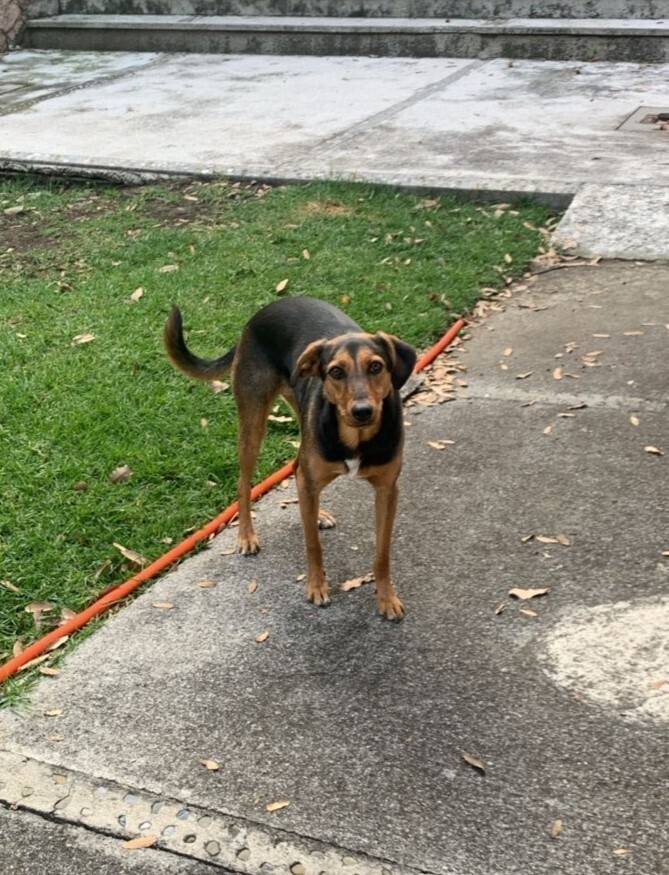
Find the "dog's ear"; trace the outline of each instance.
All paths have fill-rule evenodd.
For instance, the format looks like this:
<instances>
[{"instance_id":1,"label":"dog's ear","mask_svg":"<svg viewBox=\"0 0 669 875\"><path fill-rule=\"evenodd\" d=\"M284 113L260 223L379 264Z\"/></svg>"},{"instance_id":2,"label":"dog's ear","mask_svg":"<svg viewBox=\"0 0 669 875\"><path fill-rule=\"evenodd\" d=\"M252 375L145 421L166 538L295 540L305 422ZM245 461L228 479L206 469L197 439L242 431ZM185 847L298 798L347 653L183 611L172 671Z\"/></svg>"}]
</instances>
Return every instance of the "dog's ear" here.
<instances>
[{"instance_id":1,"label":"dog's ear","mask_svg":"<svg viewBox=\"0 0 669 875\"><path fill-rule=\"evenodd\" d=\"M394 388L399 389L404 385L411 375L415 366L417 356L413 347L396 337L382 332L377 332L375 339L385 351L388 359Z\"/></svg>"},{"instance_id":2,"label":"dog's ear","mask_svg":"<svg viewBox=\"0 0 669 875\"><path fill-rule=\"evenodd\" d=\"M306 377L321 376L321 367L322 355L326 342L325 338L310 343L301 354L296 363L291 378L292 386L296 383L298 379Z\"/></svg>"}]
</instances>

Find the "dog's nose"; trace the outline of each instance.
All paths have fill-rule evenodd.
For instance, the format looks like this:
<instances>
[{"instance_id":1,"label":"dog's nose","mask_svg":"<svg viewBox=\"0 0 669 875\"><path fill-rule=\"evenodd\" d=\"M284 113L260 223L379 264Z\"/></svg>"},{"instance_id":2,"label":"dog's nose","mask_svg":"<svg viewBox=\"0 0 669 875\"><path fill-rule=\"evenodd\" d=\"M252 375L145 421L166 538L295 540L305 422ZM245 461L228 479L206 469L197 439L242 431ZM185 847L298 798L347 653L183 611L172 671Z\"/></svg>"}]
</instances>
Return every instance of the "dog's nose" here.
<instances>
[{"instance_id":1,"label":"dog's nose","mask_svg":"<svg viewBox=\"0 0 669 875\"><path fill-rule=\"evenodd\" d=\"M374 409L370 403L366 402L356 402L351 409L351 413L356 422L365 423L371 419Z\"/></svg>"}]
</instances>

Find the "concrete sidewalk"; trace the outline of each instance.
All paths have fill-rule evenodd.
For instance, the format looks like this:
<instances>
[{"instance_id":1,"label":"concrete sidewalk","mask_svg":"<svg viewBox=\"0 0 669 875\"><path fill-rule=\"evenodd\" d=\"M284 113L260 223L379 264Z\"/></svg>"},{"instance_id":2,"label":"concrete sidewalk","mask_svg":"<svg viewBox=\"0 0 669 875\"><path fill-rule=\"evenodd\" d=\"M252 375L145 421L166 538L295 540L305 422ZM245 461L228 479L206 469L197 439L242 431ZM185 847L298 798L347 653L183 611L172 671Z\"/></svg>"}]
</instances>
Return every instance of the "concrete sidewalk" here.
<instances>
[{"instance_id":1,"label":"concrete sidewalk","mask_svg":"<svg viewBox=\"0 0 669 875\"><path fill-rule=\"evenodd\" d=\"M565 208L576 195L568 221L567 242L611 257L656 258L669 251L669 125L652 121L655 112L669 112L666 84L669 65L484 60L95 53L21 51L0 57L0 169L38 169L131 182L163 174L220 175L268 180L354 179L434 190L461 191L499 199L531 194ZM586 183L600 186L593 204L593 195L581 191Z\"/></svg>"},{"instance_id":2,"label":"concrete sidewalk","mask_svg":"<svg viewBox=\"0 0 669 875\"><path fill-rule=\"evenodd\" d=\"M244 873L433 873L463 875L578 873L661 873L669 847L666 744L669 716L669 584L667 490L669 267L614 264L551 271L470 330L471 337L449 359L465 366L468 385L453 404L410 408L406 462L395 542L395 579L409 612L400 626L376 616L371 588L336 593L330 609L316 609L304 599L301 528L292 488L270 494L256 508L264 550L254 559L233 555L234 529L152 587L71 654L57 678L45 678L24 708L0 713L0 799L22 810L5 816L15 824L29 812L117 839L153 834L170 871L182 872L182 857ZM333 585L368 571L372 554L371 494L362 484L341 481L330 489L326 505L339 518L338 528L324 533L326 566ZM548 589L542 597L518 602L508 595L512 587ZM11 861L16 854L3 829L0 846ZM464 752L481 760L485 774L465 762ZM32 871L29 865L14 864L17 875ZM439 451L428 442L455 441ZM112 853L106 838L99 854Z\"/></svg>"},{"instance_id":3,"label":"concrete sidewalk","mask_svg":"<svg viewBox=\"0 0 669 875\"><path fill-rule=\"evenodd\" d=\"M55 678L44 678L24 707L0 712L0 858L3 873L181 873L223 872L480 875L663 873L669 851L667 737L669 714L668 404L669 265L611 262L551 270L484 312L462 346L448 357L468 384L452 404L410 408L405 468L394 549L394 576L409 613L401 625L377 617L371 588L336 593L329 610L316 609L303 598L303 541L292 485L257 505L263 552L248 559L231 554L233 530L161 580L79 646ZM488 192L534 192L561 204L576 196L559 233L583 252L669 260L669 169L664 132L651 124L620 127L638 106L663 107L667 67L357 59L45 55L20 52L0 62L3 95L0 147L3 166L103 172L134 180L146 172L227 173L285 179L330 175ZM360 483L337 482L327 501L340 524L323 535L327 568L333 585L368 571L372 553L371 493ZM124 852L120 840L139 835L156 837L153 849ZM547 589L532 600L515 601L509 589Z\"/></svg>"}]
</instances>

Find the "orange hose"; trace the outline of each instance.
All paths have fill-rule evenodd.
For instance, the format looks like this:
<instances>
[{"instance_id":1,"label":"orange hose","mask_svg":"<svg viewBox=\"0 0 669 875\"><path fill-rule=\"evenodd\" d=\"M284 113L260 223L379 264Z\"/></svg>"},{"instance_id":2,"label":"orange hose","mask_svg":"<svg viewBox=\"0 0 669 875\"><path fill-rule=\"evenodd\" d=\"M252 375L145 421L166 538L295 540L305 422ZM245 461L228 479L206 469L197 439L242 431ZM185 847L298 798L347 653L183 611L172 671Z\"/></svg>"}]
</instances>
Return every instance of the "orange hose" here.
<instances>
[{"instance_id":1,"label":"orange hose","mask_svg":"<svg viewBox=\"0 0 669 875\"><path fill-rule=\"evenodd\" d=\"M28 663L42 655L56 642L78 630L90 621L126 597L142 584L156 576L192 550L200 542L211 536L231 521L237 512L237 501L203 527L188 537L131 578L108 591L88 607L29 646L23 651L0 666L0 684L13 675ZM451 343L466 322L459 319L440 340L417 362L416 371L422 370ZM252 501L263 495L294 472L294 463L292 460L253 488L251 495Z\"/></svg>"}]
</instances>

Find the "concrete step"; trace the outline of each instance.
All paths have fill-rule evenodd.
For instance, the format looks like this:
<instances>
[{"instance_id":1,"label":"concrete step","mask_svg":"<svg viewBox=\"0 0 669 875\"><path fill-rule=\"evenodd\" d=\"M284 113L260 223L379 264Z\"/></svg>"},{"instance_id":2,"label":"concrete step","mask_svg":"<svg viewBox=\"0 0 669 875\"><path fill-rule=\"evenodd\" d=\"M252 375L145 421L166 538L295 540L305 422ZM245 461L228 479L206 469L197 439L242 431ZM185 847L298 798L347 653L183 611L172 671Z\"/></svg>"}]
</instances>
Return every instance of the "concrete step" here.
<instances>
[{"instance_id":1,"label":"concrete step","mask_svg":"<svg viewBox=\"0 0 669 875\"><path fill-rule=\"evenodd\" d=\"M348 55L402 57L499 57L556 60L599 60L661 63L669 61L669 21L609 19L513 19L496 20L468 19L281 17L271 16L86 15L44 17L28 21L21 41L25 48L91 51L177 52L306 55Z\"/></svg>"},{"instance_id":2,"label":"concrete step","mask_svg":"<svg viewBox=\"0 0 669 875\"><path fill-rule=\"evenodd\" d=\"M318 17L452 18L481 19L492 18L620 18L645 19L669 17L666 0L565 0L251 0L247 3L242 0L60 0L51 14L158 14L181 15L292 16Z\"/></svg>"}]
</instances>

